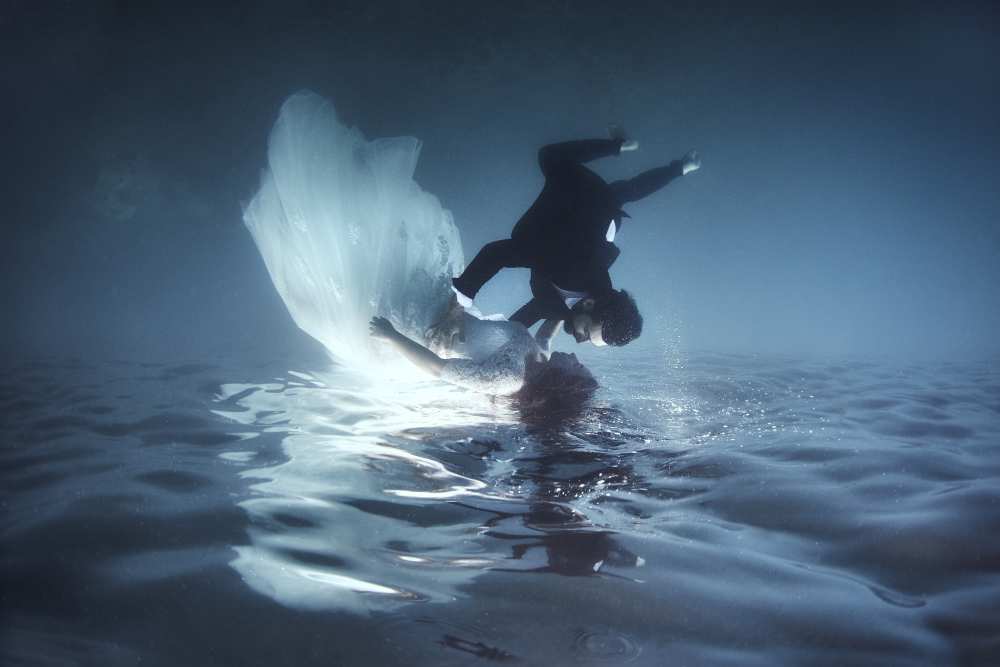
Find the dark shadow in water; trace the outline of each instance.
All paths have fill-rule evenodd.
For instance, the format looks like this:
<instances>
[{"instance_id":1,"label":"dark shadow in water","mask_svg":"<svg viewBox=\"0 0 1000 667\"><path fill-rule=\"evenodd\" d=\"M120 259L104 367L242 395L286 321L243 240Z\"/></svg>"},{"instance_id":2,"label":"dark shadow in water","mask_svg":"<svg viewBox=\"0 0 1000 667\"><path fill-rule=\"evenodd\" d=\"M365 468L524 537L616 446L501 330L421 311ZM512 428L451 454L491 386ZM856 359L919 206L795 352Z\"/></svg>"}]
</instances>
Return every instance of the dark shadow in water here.
<instances>
[{"instance_id":1,"label":"dark shadow in water","mask_svg":"<svg viewBox=\"0 0 1000 667\"><path fill-rule=\"evenodd\" d=\"M519 457L512 477L521 487L530 489L528 510L518 517L527 533L509 531L511 514L500 514L485 522L490 537L511 541L511 560L523 561L533 552L544 551L546 564L527 568L493 568L500 571L548 572L566 576L602 576L605 565L634 566L642 563L640 558L617 543L613 531L595 528L586 516L571 508L565 501L641 482L626 453L617 451L624 445L642 438L617 408L595 404L595 384L570 391L522 393L513 402L527 434L536 443L527 456Z\"/></svg>"},{"instance_id":2,"label":"dark shadow in water","mask_svg":"<svg viewBox=\"0 0 1000 667\"><path fill-rule=\"evenodd\" d=\"M516 657L509 653L500 649L486 645L482 642L473 642L459 638L449 634L445 634L439 644L446 647L468 653L476 657L497 662L502 662L517 661Z\"/></svg>"},{"instance_id":3,"label":"dark shadow in water","mask_svg":"<svg viewBox=\"0 0 1000 667\"><path fill-rule=\"evenodd\" d=\"M595 401L596 384L571 391L522 392L511 400L529 444L513 461L514 467L506 481L510 486L527 490L520 499L527 502L527 509L519 512L504 512L494 507L489 509L493 516L483 521L484 537L509 543L508 566L490 567L492 572L546 574L570 577L625 577L607 571L607 567L623 568L642 566L644 560L617 542L615 531L595 526L588 517L569 504L575 499L612 491L617 488L645 486L630 461L632 452L646 443L645 436L620 410ZM462 639L452 628L437 642L442 646L496 662L518 660L517 656L487 643L482 638ZM483 454L503 456L503 444L478 443Z\"/></svg>"}]
</instances>

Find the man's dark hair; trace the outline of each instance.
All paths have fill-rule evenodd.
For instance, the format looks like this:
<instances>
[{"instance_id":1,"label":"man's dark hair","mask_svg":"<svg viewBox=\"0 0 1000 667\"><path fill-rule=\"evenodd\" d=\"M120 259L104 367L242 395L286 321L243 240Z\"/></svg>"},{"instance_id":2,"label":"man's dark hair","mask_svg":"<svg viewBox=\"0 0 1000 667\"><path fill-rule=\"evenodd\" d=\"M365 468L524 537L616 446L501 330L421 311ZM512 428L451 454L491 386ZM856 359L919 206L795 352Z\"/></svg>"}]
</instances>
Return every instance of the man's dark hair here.
<instances>
[{"instance_id":1,"label":"man's dark hair","mask_svg":"<svg viewBox=\"0 0 1000 667\"><path fill-rule=\"evenodd\" d=\"M595 315L603 319L602 330L602 337L607 344L615 346L624 346L641 335L643 323L643 319L632 296L625 289L611 292L595 304Z\"/></svg>"}]
</instances>

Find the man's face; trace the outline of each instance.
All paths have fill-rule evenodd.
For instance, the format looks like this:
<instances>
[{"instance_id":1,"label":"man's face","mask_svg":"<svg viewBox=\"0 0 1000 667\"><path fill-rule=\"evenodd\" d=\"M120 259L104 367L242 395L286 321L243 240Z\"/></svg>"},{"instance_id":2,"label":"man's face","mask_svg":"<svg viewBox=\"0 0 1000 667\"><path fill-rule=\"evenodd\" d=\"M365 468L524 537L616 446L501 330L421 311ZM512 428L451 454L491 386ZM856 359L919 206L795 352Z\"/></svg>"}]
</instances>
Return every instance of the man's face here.
<instances>
[{"instance_id":1,"label":"man's face","mask_svg":"<svg viewBox=\"0 0 1000 667\"><path fill-rule=\"evenodd\" d=\"M566 331L573 336L577 343L591 342L595 346L601 347L607 345L602 336L602 321L594 319L590 312L579 312L574 314L573 319L567 323Z\"/></svg>"},{"instance_id":2,"label":"man's face","mask_svg":"<svg viewBox=\"0 0 1000 667\"><path fill-rule=\"evenodd\" d=\"M582 343L589 339L589 326L590 318L589 314L577 313L566 323L565 328L566 332L573 336L577 343Z\"/></svg>"},{"instance_id":3,"label":"man's face","mask_svg":"<svg viewBox=\"0 0 1000 667\"><path fill-rule=\"evenodd\" d=\"M598 347L607 345L602 336L602 320L594 316L595 299L591 298L585 298L576 304L572 309L573 317L568 321L564 323L564 329L568 334L572 335L578 344L588 341Z\"/></svg>"}]
</instances>

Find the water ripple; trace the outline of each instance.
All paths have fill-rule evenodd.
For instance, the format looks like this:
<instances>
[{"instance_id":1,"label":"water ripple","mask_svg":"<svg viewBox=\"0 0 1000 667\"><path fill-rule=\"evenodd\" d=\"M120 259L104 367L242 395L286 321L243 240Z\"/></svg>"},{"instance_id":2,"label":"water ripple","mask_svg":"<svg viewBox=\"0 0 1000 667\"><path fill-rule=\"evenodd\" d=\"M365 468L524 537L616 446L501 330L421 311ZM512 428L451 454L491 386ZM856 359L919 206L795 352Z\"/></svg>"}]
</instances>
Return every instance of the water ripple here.
<instances>
[{"instance_id":1,"label":"water ripple","mask_svg":"<svg viewBox=\"0 0 1000 667\"><path fill-rule=\"evenodd\" d=\"M1000 382L991 368L825 364L714 355L670 367L638 362L594 367L605 386L587 401L555 411L471 395L432 383L383 385L341 373L289 371L284 364L237 370L214 364L93 364L50 361L9 368L0 387L0 513L5 659L42 655L50 638L52 660L85 662L85 654L137 657L167 664L204 664L202 650L242 663L258 661L277 640L303 664L460 664L488 662L616 664L813 664L835 655L842 664L987 663L1000 631L1000 544L994 527L1000 524ZM236 642L224 623L247 629Z\"/></svg>"}]
</instances>

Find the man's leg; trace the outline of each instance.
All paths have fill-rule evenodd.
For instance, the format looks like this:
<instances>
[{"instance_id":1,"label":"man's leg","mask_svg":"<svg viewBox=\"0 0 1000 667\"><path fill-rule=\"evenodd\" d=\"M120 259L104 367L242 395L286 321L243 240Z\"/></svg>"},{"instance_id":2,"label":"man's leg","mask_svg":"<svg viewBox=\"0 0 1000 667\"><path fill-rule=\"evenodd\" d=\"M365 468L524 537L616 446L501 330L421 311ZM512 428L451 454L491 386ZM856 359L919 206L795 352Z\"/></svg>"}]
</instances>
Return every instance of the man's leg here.
<instances>
[{"instance_id":1,"label":"man's leg","mask_svg":"<svg viewBox=\"0 0 1000 667\"><path fill-rule=\"evenodd\" d=\"M480 251L459 277L453 279L453 285L458 292L470 300L474 299L476 295L483 285L495 276L498 271L502 268L528 267L530 263L528 253L524 251L521 245L512 239L505 239L486 244Z\"/></svg>"},{"instance_id":2,"label":"man's leg","mask_svg":"<svg viewBox=\"0 0 1000 667\"><path fill-rule=\"evenodd\" d=\"M459 277L452 279L455 292L451 305L443 317L425 332L425 338L429 347L433 349L447 349L454 346L455 341L465 340L461 325L464 308L471 306L473 299L483 285L504 267L527 267L527 254L522 251L522 246L510 238L486 244Z\"/></svg>"}]
</instances>

